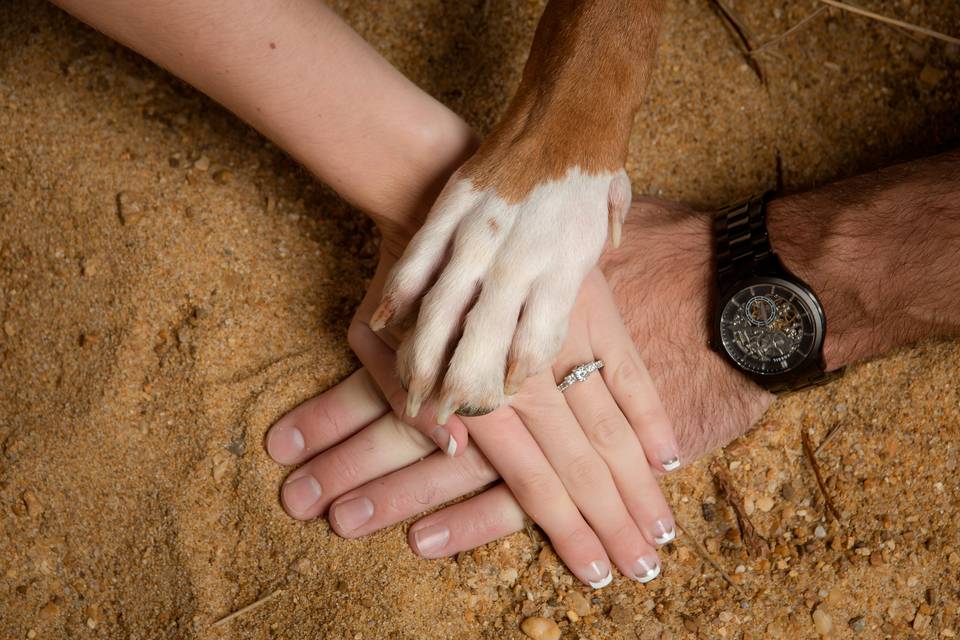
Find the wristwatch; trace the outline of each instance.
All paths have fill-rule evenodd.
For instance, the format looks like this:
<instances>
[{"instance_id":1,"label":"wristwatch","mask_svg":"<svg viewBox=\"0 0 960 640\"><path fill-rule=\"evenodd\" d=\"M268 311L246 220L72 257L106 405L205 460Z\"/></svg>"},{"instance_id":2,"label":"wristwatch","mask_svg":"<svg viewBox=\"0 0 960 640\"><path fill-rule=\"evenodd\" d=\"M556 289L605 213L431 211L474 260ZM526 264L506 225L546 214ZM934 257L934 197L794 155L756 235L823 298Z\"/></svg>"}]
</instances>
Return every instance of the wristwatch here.
<instances>
[{"instance_id":1,"label":"wristwatch","mask_svg":"<svg viewBox=\"0 0 960 640\"><path fill-rule=\"evenodd\" d=\"M714 218L716 282L717 303L713 318L711 347L722 355L737 369L774 393L783 394L825 382L840 374L824 371L822 348L826 327L826 320L820 301L808 285L787 270L771 248L766 227L766 205L772 194L768 193L719 211Z\"/></svg>"}]
</instances>

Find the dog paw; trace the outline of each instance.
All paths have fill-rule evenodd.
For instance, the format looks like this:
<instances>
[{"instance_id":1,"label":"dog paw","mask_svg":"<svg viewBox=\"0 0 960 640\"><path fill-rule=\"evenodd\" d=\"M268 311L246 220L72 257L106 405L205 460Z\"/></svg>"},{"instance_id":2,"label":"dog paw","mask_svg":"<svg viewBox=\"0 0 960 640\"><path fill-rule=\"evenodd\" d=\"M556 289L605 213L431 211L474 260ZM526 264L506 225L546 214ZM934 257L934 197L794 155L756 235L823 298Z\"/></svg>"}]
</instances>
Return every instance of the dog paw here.
<instances>
[{"instance_id":1,"label":"dog paw","mask_svg":"<svg viewBox=\"0 0 960 640\"><path fill-rule=\"evenodd\" d=\"M619 243L620 229L630 205L630 183L624 171L588 175L573 167L561 178L540 183L519 200L507 201L492 188L477 189L470 179L454 173L423 225L389 276L382 301L370 322L375 331L420 309L415 326L398 351L398 376L409 391L407 413L415 417L424 398L439 393L438 423L444 423L452 412L475 416L495 410L526 378L539 372L553 362L566 334L568 318L582 280L597 261L609 230L612 242Z\"/></svg>"}]
</instances>

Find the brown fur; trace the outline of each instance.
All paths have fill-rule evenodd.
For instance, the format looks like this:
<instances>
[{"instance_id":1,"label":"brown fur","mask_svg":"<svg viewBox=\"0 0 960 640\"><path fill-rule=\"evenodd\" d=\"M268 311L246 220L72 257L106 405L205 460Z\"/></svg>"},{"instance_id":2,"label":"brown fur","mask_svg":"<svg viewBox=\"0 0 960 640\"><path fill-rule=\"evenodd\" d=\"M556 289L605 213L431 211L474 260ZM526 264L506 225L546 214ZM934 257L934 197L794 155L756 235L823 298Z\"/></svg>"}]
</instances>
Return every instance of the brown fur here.
<instances>
[{"instance_id":1,"label":"brown fur","mask_svg":"<svg viewBox=\"0 0 960 640\"><path fill-rule=\"evenodd\" d=\"M519 87L503 118L460 172L479 189L494 188L499 196L512 203L523 199L537 184L562 177L573 165L590 174L619 170L625 163L630 130L651 73L662 8L662 0L551 0L540 21Z\"/></svg>"}]
</instances>

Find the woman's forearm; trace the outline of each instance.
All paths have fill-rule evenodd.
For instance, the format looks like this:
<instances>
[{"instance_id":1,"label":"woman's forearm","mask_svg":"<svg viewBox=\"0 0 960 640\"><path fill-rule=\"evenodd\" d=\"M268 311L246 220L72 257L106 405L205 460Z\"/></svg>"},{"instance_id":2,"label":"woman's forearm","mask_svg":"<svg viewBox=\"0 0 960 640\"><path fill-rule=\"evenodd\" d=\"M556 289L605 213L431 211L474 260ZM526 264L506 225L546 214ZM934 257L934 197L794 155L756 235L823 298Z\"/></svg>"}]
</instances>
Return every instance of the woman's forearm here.
<instances>
[{"instance_id":1,"label":"woman's forearm","mask_svg":"<svg viewBox=\"0 0 960 640\"><path fill-rule=\"evenodd\" d=\"M153 60L230 109L297 159L359 209L399 220L423 215L448 175L469 155L475 143L471 130L454 114L404 77L324 4L315 0L170 0L162 2L130 2L126 0L55 0L61 7L97 29Z\"/></svg>"}]
</instances>

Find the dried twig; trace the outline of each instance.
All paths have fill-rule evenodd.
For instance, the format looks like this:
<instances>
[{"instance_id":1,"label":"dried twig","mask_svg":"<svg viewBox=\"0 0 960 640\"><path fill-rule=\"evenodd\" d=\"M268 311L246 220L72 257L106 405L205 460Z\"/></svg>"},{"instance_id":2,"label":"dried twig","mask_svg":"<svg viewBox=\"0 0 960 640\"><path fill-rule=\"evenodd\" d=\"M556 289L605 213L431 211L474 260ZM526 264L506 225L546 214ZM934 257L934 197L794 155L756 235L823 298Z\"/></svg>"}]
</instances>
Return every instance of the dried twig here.
<instances>
[{"instance_id":1,"label":"dried twig","mask_svg":"<svg viewBox=\"0 0 960 640\"><path fill-rule=\"evenodd\" d=\"M757 557L765 554L769 549L767 541L757 532L744 507L742 498L735 486L733 480L727 471L719 461L715 461L710 467L716 485L722 497L728 502L735 512L737 525L740 531L743 542L750 556Z\"/></svg>"},{"instance_id":2,"label":"dried twig","mask_svg":"<svg viewBox=\"0 0 960 640\"><path fill-rule=\"evenodd\" d=\"M680 522L674 516L674 521L678 529L684 534L681 540L691 545L699 557L714 568L730 586L734 588L741 596L746 597L745 593L742 589L719 565Z\"/></svg>"},{"instance_id":3,"label":"dried twig","mask_svg":"<svg viewBox=\"0 0 960 640\"><path fill-rule=\"evenodd\" d=\"M832 428L818 445L814 451L816 455L840 432L850 422L846 420L842 420Z\"/></svg>"},{"instance_id":4,"label":"dried twig","mask_svg":"<svg viewBox=\"0 0 960 640\"><path fill-rule=\"evenodd\" d=\"M739 14L720 0L709 0L710 5L721 18L730 32L734 35L746 63L754 72L760 81L765 84L765 77L758 61L751 57L752 43L751 45L752 35Z\"/></svg>"},{"instance_id":5,"label":"dried twig","mask_svg":"<svg viewBox=\"0 0 960 640\"><path fill-rule=\"evenodd\" d=\"M211 628L216 628L224 625L236 618L264 604L268 601L283 593L284 589L280 588L271 593L214 622L211 626Z\"/></svg>"},{"instance_id":6,"label":"dried twig","mask_svg":"<svg viewBox=\"0 0 960 640\"><path fill-rule=\"evenodd\" d=\"M839 522L841 518L839 512L835 506L825 484L818 464L816 460L815 453L806 430L801 430L801 440L804 452L806 455L813 471L820 490L824 498L828 512Z\"/></svg>"},{"instance_id":7,"label":"dried twig","mask_svg":"<svg viewBox=\"0 0 960 640\"><path fill-rule=\"evenodd\" d=\"M828 7L822 6L790 28L786 31L748 52L749 55L753 56L770 48L776 45L791 35L804 27L820 15L828 11Z\"/></svg>"},{"instance_id":8,"label":"dried twig","mask_svg":"<svg viewBox=\"0 0 960 640\"><path fill-rule=\"evenodd\" d=\"M909 30L953 44L960 45L960 38L953 37L927 28L870 11L859 7L835 0L819 0L820 2L845 11L870 18L882 22Z\"/></svg>"}]
</instances>

